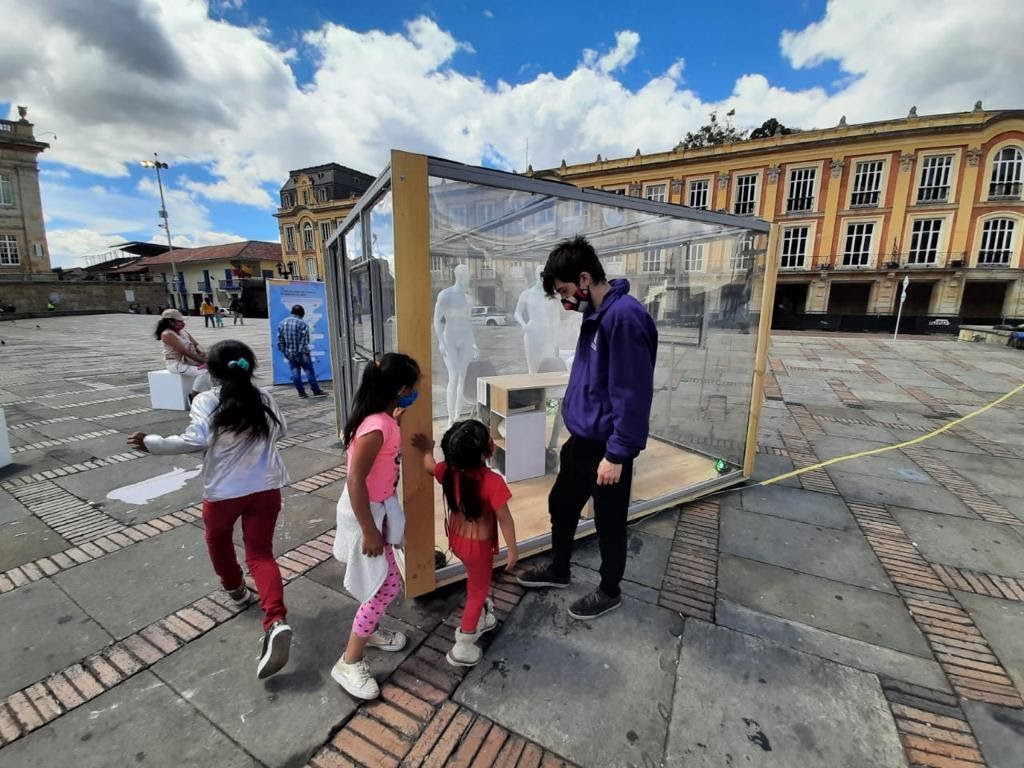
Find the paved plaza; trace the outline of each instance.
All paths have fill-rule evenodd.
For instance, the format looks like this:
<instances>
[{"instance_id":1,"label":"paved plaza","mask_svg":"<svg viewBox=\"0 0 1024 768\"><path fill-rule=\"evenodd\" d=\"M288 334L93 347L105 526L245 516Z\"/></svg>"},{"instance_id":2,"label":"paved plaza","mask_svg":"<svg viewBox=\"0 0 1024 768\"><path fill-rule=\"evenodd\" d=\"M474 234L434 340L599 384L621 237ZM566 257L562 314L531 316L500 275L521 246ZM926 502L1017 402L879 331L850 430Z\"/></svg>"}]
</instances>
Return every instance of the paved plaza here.
<instances>
[{"instance_id":1,"label":"paved plaza","mask_svg":"<svg viewBox=\"0 0 1024 768\"><path fill-rule=\"evenodd\" d=\"M501 622L477 668L457 671L443 661L461 611L461 587L393 605L389 622L411 637L403 653L368 652L383 698L358 705L329 678L357 606L341 587L344 566L330 556L337 498L346 473L330 399L301 401L288 386L274 390L290 425L281 451L291 475L276 542L295 639L289 667L265 682L254 677L261 630L258 606L240 611L223 597L207 560L199 512L198 455L151 457L126 447L130 432L180 432L186 415L150 409L145 373L160 363L152 316L103 315L0 322L0 392L15 463L0 470L0 768L144 766L493 766L860 768L899 766L1023 768L1024 753L1024 392L933 438L893 451L844 461L766 486L755 484L646 518L631 529L623 608L591 623L571 620L565 607L598 581L596 542L579 544L570 590L525 593L507 573L498 574L494 594ZM773 339L755 479L762 480L828 459L913 440L991 402L1024 382L1024 352L946 339L779 334ZM240 338L268 359L267 321L207 330L192 318L189 330L207 346L219 338Z\"/></svg>"}]
</instances>

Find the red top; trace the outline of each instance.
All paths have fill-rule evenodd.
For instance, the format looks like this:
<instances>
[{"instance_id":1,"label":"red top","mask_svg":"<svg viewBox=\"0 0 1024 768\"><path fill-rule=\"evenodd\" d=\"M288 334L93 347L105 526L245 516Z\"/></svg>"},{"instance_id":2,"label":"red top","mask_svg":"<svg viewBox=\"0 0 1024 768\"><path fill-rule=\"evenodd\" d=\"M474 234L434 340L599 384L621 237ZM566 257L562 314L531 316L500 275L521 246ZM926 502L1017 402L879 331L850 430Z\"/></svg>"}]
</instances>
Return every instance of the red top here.
<instances>
[{"instance_id":1,"label":"red top","mask_svg":"<svg viewBox=\"0 0 1024 768\"><path fill-rule=\"evenodd\" d=\"M466 520L459 512L453 512L446 506L445 528L449 538L453 535L458 535L468 539L490 540L494 552L498 552L498 535L495 512L506 504L512 495L503 477L495 471L484 467L460 471L478 482L480 497L483 502L483 514L479 519L472 521ZM438 483L442 483L448 464L443 461L436 464L434 475ZM460 484L456 476L454 491L457 503L460 499Z\"/></svg>"}]
</instances>

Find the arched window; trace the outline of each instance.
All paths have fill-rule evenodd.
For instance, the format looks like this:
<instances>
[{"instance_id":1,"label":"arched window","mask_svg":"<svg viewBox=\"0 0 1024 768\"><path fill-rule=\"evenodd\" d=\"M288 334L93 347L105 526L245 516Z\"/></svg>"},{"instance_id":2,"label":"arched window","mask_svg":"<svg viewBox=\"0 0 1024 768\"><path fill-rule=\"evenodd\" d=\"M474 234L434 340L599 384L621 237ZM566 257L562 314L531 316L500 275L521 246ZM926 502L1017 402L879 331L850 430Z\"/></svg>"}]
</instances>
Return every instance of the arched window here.
<instances>
[{"instance_id":1,"label":"arched window","mask_svg":"<svg viewBox=\"0 0 1024 768\"><path fill-rule=\"evenodd\" d=\"M1016 223L1014 219L1006 218L993 218L984 222L978 257L978 265L1006 265L1010 263L1014 248L1013 242Z\"/></svg>"},{"instance_id":2,"label":"arched window","mask_svg":"<svg viewBox=\"0 0 1024 768\"><path fill-rule=\"evenodd\" d=\"M1020 149L1013 146L1008 146L999 151L993 158L989 194L989 198L1009 198L1020 199L1022 186L1022 161L1024 157Z\"/></svg>"},{"instance_id":3,"label":"arched window","mask_svg":"<svg viewBox=\"0 0 1024 768\"><path fill-rule=\"evenodd\" d=\"M314 250L314 245L313 228L311 222L306 222L303 226L303 246L304 250Z\"/></svg>"}]
</instances>

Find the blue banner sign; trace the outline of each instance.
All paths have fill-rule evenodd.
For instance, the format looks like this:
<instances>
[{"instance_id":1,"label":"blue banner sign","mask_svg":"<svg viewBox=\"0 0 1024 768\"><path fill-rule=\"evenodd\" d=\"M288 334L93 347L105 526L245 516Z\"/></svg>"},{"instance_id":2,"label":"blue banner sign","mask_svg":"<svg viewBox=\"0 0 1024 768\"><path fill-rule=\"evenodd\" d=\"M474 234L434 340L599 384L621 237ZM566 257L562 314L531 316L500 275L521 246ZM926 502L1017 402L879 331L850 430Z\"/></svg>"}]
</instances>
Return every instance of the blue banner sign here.
<instances>
[{"instance_id":1,"label":"blue banner sign","mask_svg":"<svg viewBox=\"0 0 1024 768\"><path fill-rule=\"evenodd\" d=\"M328 331L328 320L326 304L326 287L323 282L267 279L267 302L270 331L270 350L273 367L273 380L275 384L291 384L291 369L287 361L277 348L278 328L281 322L290 316L293 305L301 305L305 311L304 319L310 330L310 347L315 373L319 381L329 381L333 380Z\"/></svg>"}]
</instances>

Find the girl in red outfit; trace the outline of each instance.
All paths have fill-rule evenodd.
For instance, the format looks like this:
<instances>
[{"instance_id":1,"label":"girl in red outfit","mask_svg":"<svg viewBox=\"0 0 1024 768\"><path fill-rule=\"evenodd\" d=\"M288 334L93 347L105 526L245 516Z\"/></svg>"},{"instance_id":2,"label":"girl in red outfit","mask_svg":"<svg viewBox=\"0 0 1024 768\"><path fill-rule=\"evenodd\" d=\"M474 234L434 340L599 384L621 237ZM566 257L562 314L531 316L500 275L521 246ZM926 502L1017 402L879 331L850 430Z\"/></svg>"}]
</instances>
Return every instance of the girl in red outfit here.
<instances>
[{"instance_id":1,"label":"girl in red outfit","mask_svg":"<svg viewBox=\"0 0 1024 768\"><path fill-rule=\"evenodd\" d=\"M493 453L494 445L484 424L474 419L454 423L443 436L441 446L445 460L436 464L432 454L434 442L421 433L414 436L412 445L423 452L424 468L442 485L446 506L445 526L451 550L463 563L467 572L467 597L460 627L455 634L455 643L445 658L454 666L473 666L479 662L482 654L476 642L482 633L494 628L497 623L488 600L492 577L494 555L498 552L498 526L507 545L507 568L513 568L518 558L515 526L507 503L512 495L502 476L486 467L486 461Z\"/></svg>"}]
</instances>

